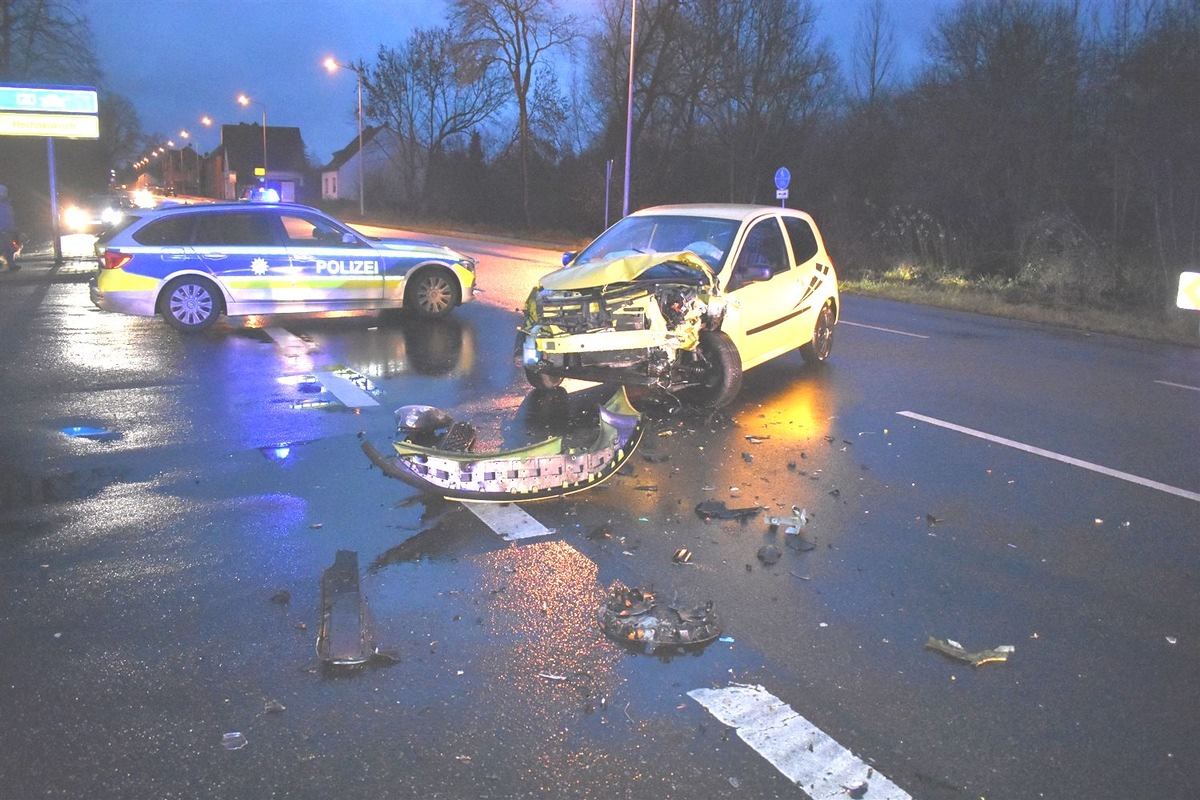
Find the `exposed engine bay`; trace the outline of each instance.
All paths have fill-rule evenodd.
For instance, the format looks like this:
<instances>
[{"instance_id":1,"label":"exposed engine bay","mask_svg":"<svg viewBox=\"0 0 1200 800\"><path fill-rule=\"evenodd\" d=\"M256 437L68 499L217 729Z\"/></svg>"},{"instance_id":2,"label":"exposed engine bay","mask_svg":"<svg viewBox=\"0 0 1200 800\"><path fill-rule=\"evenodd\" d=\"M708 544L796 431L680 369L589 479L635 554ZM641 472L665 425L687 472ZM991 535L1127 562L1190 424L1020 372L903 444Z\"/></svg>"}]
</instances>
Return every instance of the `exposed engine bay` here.
<instances>
[{"instance_id":1,"label":"exposed engine bay","mask_svg":"<svg viewBox=\"0 0 1200 800\"><path fill-rule=\"evenodd\" d=\"M521 341L521 358L528 374L567 377L677 388L695 382L696 354L701 331L719 329L727 304L708 265L692 252L629 255L604 265L602 269L561 270L545 277L528 298ZM589 279L615 278L588 286Z\"/></svg>"}]
</instances>

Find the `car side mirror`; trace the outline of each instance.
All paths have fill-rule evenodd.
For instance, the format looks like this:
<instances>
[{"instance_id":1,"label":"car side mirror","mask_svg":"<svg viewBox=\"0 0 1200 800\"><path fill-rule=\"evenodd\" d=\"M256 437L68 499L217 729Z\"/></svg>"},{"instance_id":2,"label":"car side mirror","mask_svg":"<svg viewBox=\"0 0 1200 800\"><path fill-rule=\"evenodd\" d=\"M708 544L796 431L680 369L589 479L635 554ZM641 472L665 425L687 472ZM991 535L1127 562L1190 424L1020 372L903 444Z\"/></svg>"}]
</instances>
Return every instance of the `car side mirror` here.
<instances>
[{"instance_id":1,"label":"car side mirror","mask_svg":"<svg viewBox=\"0 0 1200 800\"><path fill-rule=\"evenodd\" d=\"M736 276L742 283L761 282L769 280L773 274L771 269L767 266L751 265L738 267L736 271Z\"/></svg>"},{"instance_id":2,"label":"car side mirror","mask_svg":"<svg viewBox=\"0 0 1200 800\"><path fill-rule=\"evenodd\" d=\"M347 232L342 234L341 239L342 244L356 244L358 239L351 233Z\"/></svg>"},{"instance_id":3,"label":"car side mirror","mask_svg":"<svg viewBox=\"0 0 1200 800\"><path fill-rule=\"evenodd\" d=\"M562 258L562 264L565 268L575 257L578 253L575 251L568 251L563 253Z\"/></svg>"}]
</instances>

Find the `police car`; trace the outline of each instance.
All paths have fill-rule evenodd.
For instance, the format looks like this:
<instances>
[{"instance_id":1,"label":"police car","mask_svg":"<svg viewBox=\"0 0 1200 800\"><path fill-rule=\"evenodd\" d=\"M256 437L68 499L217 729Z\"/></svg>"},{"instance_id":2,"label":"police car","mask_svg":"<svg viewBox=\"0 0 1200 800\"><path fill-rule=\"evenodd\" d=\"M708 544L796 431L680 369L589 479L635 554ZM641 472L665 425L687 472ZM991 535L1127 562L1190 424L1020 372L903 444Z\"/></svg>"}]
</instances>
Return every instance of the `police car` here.
<instances>
[{"instance_id":1,"label":"police car","mask_svg":"<svg viewBox=\"0 0 1200 800\"><path fill-rule=\"evenodd\" d=\"M170 207L144 213L106 238L98 272L90 284L91 301L102 310L147 316L159 314L173 327L186 332L199 332L211 327L222 313L232 316L263 314L391 309L405 307L424 317L442 317L473 297L475 290L475 261L447 247L418 241L367 237L313 208L295 204L221 203Z\"/></svg>"}]
</instances>

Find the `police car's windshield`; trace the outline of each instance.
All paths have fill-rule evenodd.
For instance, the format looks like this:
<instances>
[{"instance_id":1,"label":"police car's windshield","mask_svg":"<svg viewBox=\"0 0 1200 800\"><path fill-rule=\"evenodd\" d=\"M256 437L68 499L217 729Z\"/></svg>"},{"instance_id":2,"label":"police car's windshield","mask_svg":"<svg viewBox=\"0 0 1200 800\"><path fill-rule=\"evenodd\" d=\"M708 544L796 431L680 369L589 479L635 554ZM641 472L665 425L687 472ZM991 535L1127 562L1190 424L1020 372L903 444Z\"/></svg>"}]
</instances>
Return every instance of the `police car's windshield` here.
<instances>
[{"instance_id":1,"label":"police car's windshield","mask_svg":"<svg viewBox=\"0 0 1200 800\"><path fill-rule=\"evenodd\" d=\"M606 231L576 257L573 265L582 265L636 254L656 252L671 252L689 250L702 258L716 273L720 272L739 223L735 220L664 214L660 215L627 217Z\"/></svg>"}]
</instances>

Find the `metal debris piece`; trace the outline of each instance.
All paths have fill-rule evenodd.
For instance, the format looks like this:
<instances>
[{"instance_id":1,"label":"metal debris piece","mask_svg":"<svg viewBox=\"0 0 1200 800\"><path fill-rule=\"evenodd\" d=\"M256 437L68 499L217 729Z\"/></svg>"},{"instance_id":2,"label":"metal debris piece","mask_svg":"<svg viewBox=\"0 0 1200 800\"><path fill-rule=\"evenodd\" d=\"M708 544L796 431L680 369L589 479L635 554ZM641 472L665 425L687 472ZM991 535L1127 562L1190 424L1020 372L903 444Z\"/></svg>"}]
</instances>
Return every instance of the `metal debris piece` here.
<instances>
[{"instance_id":1,"label":"metal debris piece","mask_svg":"<svg viewBox=\"0 0 1200 800\"><path fill-rule=\"evenodd\" d=\"M598 621L603 632L610 638L623 643L643 646L647 653L659 648L689 646L707 643L720 635L719 619L712 609L712 602L688 611L657 602L652 592L618 586L598 609Z\"/></svg>"},{"instance_id":2,"label":"metal debris piece","mask_svg":"<svg viewBox=\"0 0 1200 800\"><path fill-rule=\"evenodd\" d=\"M317 654L321 661L333 665L360 665L371 659L375 652L373 624L368 606L360 591L357 552L339 549L332 565L323 572L321 586L321 613L317 644Z\"/></svg>"},{"instance_id":3,"label":"metal debris piece","mask_svg":"<svg viewBox=\"0 0 1200 800\"><path fill-rule=\"evenodd\" d=\"M679 548L674 553L672 558L673 562L683 564L690 563L693 557L692 552L686 548Z\"/></svg>"},{"instance_id":4,"label":"metal debris piece","mask_svg":"<svg viewBox=\"0 0 1200 800\"><path fill-rule=\"evenodd\" d=\"M926 643L926 648L934 650L957 660L977 666L989 663L996 663L1007 662L1009 655L1016 651L1013 645L1004 645L989 649L974 652L968 651L959 643L951 639L939 639L930 635Z\"/></svg>"},{"instance_id":5,"label":"metal debris piece","mask_svg":"<svg viewBox=\"0 0 1200 800\"><path fill-rule=\"evenodd\" d=\"M765 518L766 523L775 528L782 528L784 533L788 535L794 535L798 534L806 527L808 520L807 510L792 506L792 515L787 517L778 517L774 516Z\"/></svg>"},{"instance_id":6,"label":"metal debris piece","mask_svg":"<svg viewBox=\"0 0 1200 800\"><path fill-rule=\"evenodd\" d=\"M716 518L716 519L745 521L752 518L760 513L762 509L758 507L728 508L724 501L706 500L698 504L695 508L696 514L706 521Z\"/></svg>"}]
</instances>

